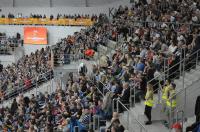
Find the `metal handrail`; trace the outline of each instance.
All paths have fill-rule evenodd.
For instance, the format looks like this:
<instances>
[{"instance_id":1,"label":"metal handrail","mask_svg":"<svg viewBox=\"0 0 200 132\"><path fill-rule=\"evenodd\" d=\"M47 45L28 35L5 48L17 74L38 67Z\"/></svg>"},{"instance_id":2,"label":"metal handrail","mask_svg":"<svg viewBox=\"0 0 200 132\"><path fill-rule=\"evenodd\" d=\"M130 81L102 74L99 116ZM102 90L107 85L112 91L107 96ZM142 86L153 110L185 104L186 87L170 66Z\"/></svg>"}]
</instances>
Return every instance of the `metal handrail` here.
<instances>
[{"instance_id":1,"label":"metal handrail","mask_svg":"<svg viewBox=\"0 0 200 132\"><path fill-rule=\"evenodd\" d=\"M106 87L100 80L99 83L100 81L103 85L103 94L102 92L94 82L95 81L93 81L89 79L88 81L90 81L95 87L103 97L105 96L104 93L104 85ZM106 90L111 91L109 89Z\"/></svg>"},{"instance_id":2,"label":"metal handrail","mask_svg":"<svg viewBox=\"0 0 200 132\"><path fill-rule=\"evenodd\" d=\"M106 120L100 120L100 116L98 115L94 115L93 118L93 129L95 132L96 126L96 118L97 120L97 129L100 129L100 122L106 122Z\"/></svg>"},{"instance_id":3,"label":"metal handrail","mask_svg":"<svg viewBox=\"0 0 200 132\"><path fill-rule=\"evenodd\" d=\"M125 108L128 113L127 120L127 127L129 130L129 114L131 114L129 109L118 99L113 99L113 101L117 101L117 107L119 107L119 103L120 104L124 107L122 108ZM145 132L148 132L146 128L144 126L140 121L137 120L139 119L134 118L134 115L130 116L133 117L137 123L138 125L139 123L140 128L140 132L142 132L143 129ZM118 110L119 108L116 109ZM114 103L113 102L113 104L114 104ZM118 112L118 111L117 111L117 112Z\"/></svg>"},{"instance_id":4,"label":"metal handrail","mask_svg":"<svg viewBox=\"0 0 200 132\"><path fill-rule=\"evenodd\" d=\"M183 131L183 127L184 117L184 111L182 110L177 110L176 114L177 112L176 118L176 122L178 122L178 118L179 120L178 115L180 113L181 113L181 117L182 129Z\"/></svg>"},{"instance_id":5,"label":"metal handrail","mask_svg":"<svg viewBox=\"0 0 200 132\"><path fill-rule=\"evenodd\" d=\"M191 87L184 87L184 88L177 92L175 93L177 94L173 94L175 95L169 98L170 101L179 94L180 94L189 88ZM196 80L195 82L199 81L200 80Z\"/></svg>"},{"instance_id":6,"label":"metal handrail","mask_svg":"<svg viewBox=\"0 0 200 132\"><path fill-rule=\"evenodd\" d=\"M181 64L184 63L185 65L184 66L185 67L185 65L187 65L187 64L185 64L185 61L188 60L188 58L190 58L191 56L194 56L196 54L198 55L200 51L200 49L189 55L189 56L185 57L177 63L171 67L168 67L168 69L167 70L165 70L163 72L161 72L160 76L165 76L166 74L169 73L169 72L173 68L177 66L180 65L181 70L185 71L186 69L185 68L183 69L181 68ZM159 84L159 87L152 92L155 93L157 91L159 92L162 89L162 86L161 86L160 82L158 82L156 84L154 84L154 87L155 85ZM151 83L154 80L159 77L159 76L157 76L152 79L146 83ZM158 93L158 99L157 102L159 103L159 102L162 102L159 99L161 99L160 96L161 93ZM180 69L178 69L172 73L168 74L168 77L174 74L174 73L176 73L177 71L180 70ZM195 60L196 61L196 64L198 62L198 58ZM194 66L193 67L195 67L197 64ZM180 71L181 73L182 71ZM179 91L179 92L181 92ZM177 75L178 76L178 75ZM185 81L185 80L184 80ZM176 93L177 94L177 93Z\"/></svg>"},{"instance_id":7,"label":"metal handrail","mask_svg":"<svg viewBox=\"0 0 200 132\"><path fill-rule=\"evenodd\" d=\"M170 104L172 104L172 102L173 98L174 98L180 94L184 92L185 92L185 97L186 97L186 90L190 88L188 85L188 87L184 87L183 85L183 89L182 89L179 91L173 96L169 98ZM186 98L185 99L185 103L182 105L178 107L182 107L183 106L185 110L186 105L185 107L186 99ZM171 118L171 113L175 111L171 109L170 112L170 118ZM196 80L194 83L198 81L200 80ZM171 119L170 119L170 123L171 123ZM184 78L183 79L184 81ZM191 83L191 85L192 85L192 84ZM177 109L177 106L176 107ZM176 110L176 109L175 108L175 110ZM183 110L183 112L184 112L184 111ZM183 114L184 116L184 113ZM183 123L183 120L182 121Z\"/></svg>"},{"instance_id":8,"label":"metal handrail","mask_svg":"<svg viewBox=\"0 0 200 132\"><path fill-rule=\"evenodd\" d=\"M16 86L16 88L14 87L13 86L12 91L10 91L8 95L4 95L7 96L8 96L7 99L11 99L10 96L11 97L18 93L22 93L26 90L30 90L34 88L24 89L28 86L24 85L22 87ZM31 81L32 82L36 81L36 82L31 84L30 87L37 87L37 84L41 82L43 81L38 80L39 75L41 77L41 75L44 80L43 76L44 78L44 75L50 74L50 79L54 78L53 77L52 70L51 70L49 71L48 71L45 73L38 75L36 78L32 78ZM8 92L5 92L9 90L7 90L3 92L6 93ZM2 100L2 104L4 101L6 100Z\"/></svg>"},{"instance_id":9,"label":"metal handrail","mask_svg":"<svg viewBox=\"0 0 200 132\"><path fill-rule=\"evenodd\" d=\"M184 62L185 60L199 52L200 52L200 49L191 54L187 57L184 58L174 65L163 72L162 71L160 76L163 76L164 75L168 72L173 68ZM151 81L155 80L155 78L160 77L158 76L151 79L151 80L146 83L148 83L153 82ZM154 91L155 91L155 90L154 89Z\"/></svg>"},{"instance_id":10,"label":"metal handrail","mask_svg":"<svg viewBox=\"0 0 200 132\"><path fill-rule=\"evenodd\" d=\"M163 23L167 24L171 24L184 25L189 25L200 26L200 24L192 23L186 23L176 22L172 22L158 21L140 21L142 20L138 21L139 20L135 21L135 20L132 22L143 23L152 23L163 24Z\"/></svg>"}]
</instances>

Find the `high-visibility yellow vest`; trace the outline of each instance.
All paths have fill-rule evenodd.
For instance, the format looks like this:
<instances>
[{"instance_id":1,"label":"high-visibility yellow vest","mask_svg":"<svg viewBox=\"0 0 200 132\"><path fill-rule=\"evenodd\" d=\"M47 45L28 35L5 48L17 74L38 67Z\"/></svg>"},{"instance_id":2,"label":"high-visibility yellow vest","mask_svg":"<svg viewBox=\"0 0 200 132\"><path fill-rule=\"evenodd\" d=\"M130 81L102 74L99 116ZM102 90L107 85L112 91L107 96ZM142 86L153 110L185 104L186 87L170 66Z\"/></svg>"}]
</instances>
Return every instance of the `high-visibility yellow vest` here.
<instances>
[{"instance_id":1,"label":"high-visibility yellow vest","mask_svg":"<svg viewBox=\"0 0 200 132\"><path fill-rule=\"evenodd\" d=\"M172 107L172 108L176 107L177 104L175 94L176 96L176 94L175 90L170 90L169 93L169 99L167 99L166 104L168 107Z\"/></svg>"},{"instance_id":2,"label":"high-visibility yellow vest","mask_svg":"<svg viewBox=\"0 0 200 132\"><path fill-rule=\"evenodd\" d=\"M151 91L147 91L145 98L146 100L144 104L150 107L153 107L154 103L153 98L153 92Z\"/></svg>"},{"instance_id":3,"label":"high-visibility yellow vest","mask_svg":"<svg viewBox=\"0 0 200 132\"><path fill-rule=\"evenodd\" d=\"M164 87L162 91L162 98L163 100L167 100L168 98L168 92L169 92L171 88L170 85L168 85Z\"/></svg>"},{"instance_id":4,"label":"high-visibility yellow vest","mask_svg":"<svg viewBox=\"0 0 200 132\"><path fill-rule=\"evenodd\" d=\"M150 99L148 100L146 100L144 104L150 107L153 107L154 103L154 101Z\"/></svg>"},{"instance_id":5,"label":"high-visibility yellow vest","mask_svg":"<svg viewBox=\"0 0 200 132\"><path fill-rule=\"evenodd\" d=\"M172 101L171 103L169 99L166 103L168 107L172 107L172 108L176 107L177 103L176 100L172 100Z\"/></svg>"}]
</instances>

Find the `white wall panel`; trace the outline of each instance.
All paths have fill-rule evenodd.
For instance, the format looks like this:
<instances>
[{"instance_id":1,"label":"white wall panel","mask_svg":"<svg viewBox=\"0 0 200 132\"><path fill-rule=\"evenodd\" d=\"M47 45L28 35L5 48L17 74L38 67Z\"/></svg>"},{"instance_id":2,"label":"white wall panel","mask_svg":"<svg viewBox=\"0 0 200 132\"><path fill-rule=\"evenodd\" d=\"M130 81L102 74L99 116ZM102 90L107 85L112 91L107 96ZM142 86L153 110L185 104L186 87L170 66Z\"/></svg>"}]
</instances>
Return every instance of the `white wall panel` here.
<instances>
[{"instance_id":1,"label":"white wall panel","mask_svg":"<svg viewBox=\"0 0 200 132\"><path fill-rule=\"evenodd\" d=\"M15 0L14 4L15 2L14 6L15 4L15 7L49 7L50 5L50 1L48 0Z\"/></svg>"},{"instance_id":2,"label":"white wall panel","mask_svg":"<svg viewBox=\"0 0 200 132\"><path fill-rule=\"evenodd\" d=\"M61 7L65 6L70 7L68 6L78 7L82 7L80 6L84 7L86 5L85 0L52 0L52 3L53 7Z\"/></svg>"},{"instance_id":3,"label":"white wall panel","mask_svg":"<svg viewBox=\"0 0 200 132\"><path fill-rule=\"evenodd\" d=\"M12 7L13 5L13 0L0 0L0 8L5 7Z\"/></svg>"},{"instance_id":4,"label":"white wall panel","mask_svg":"<svg viewBox=\"0 0 200 132\"><path fill-rule=\"evenodd\" d=\"M85 7L86 5L86 0L5 0L0 0L0 7L12 7L13 5L13 1L14 1L14 6L17 7L37 7L35 8L42 7L50 7L50 1L52 1L52 7ZM116 3L119 3L123 5L125 4L129 4L130 2L130 0L87 0L87 3L89 7L104 6L111 5L116 5Z\"/></svg>"},{"instance_id":5,"label":"white wall panel","mask_svg":"<svg viewBox=\"0 0 200 132\"><path fill-rule=\"evenodd\" d=\"M31 13L36 14L47 14L45 15L50 16L52 14L56 16L58 13L63 14L72 14L70 15L77 14L90 14L90 15L94 14L98 14L103 13L108 14L109 12L109 8L116 7L116 8L120 5L130 5L129 2L129 0L123 0L121 1L117 1L113 3L102 6L90 7L51 7L53 8L47 7L36 7L38 8L30 7L16 7L14 8L10 7L6 7L2 8L2 12L0 12L0 15L3 14L7 15L9 12L14 14L15 15L19 14L17 13L22 13L23 16L29 16Z\"/></svg>"}]
</instances>

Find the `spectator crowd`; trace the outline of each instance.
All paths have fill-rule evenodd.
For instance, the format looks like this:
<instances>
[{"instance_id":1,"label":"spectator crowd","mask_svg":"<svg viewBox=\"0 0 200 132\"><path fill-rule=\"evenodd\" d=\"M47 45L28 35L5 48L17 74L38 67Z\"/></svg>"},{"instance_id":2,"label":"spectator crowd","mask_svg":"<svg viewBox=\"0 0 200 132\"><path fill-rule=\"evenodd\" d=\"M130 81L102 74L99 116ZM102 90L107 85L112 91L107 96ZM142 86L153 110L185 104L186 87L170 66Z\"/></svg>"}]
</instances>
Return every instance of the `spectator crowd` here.
<instances>
[{"instance_id":1,"label":"spectator crowd","mask_svg":"<svg viewBox=\"0 0 200 132\"><path fill-rule=\"evenodd\" d=\"M13 96L19 93L27 90L35 86L37 81L37 83L41 83L47 81L51 78L53 77L53 75L50 60L51 62L51 54L50 47L46 47L46 49L42 48L41 50L38 50L34 53L29 54L31 55L25 55L20 59L18 60L16 64L14 63L2 69L2 71L0 73L0 81L1 97L1 101L8 98Z\"/></svg>"},{"instance_id":2,"label":"spectator crowd","mask_svg":"<svg viewBox=\"0 0 200 132\"><path fill-rule=\"evenodd\" d=\"M39 18L37 19L42 18L40 19L50 18L50 20L56 19L58 20L62 18L67 19L76 19L74 20L79 19L91 19L93 21L97 21L98 19L97 15L94 15L94 14L90 16L89 14L84 14L86 15L80 14L73 14L75 15L67 14L69 15L65 14L61 15L63 14L57 14L57 16L52 15L52 14L48 17L44 14L45 15L39 14L32 14L31 12L30 16L23 16L22 13L18 13L18 14L17 16L13 15L15 14L9 13L7 17L3 14L2 13L1 18Z\"/></svg>"},{"instance_id":3,"label":"spectator crowd","mask_svg":"<svg viewBox=\"0 0 200 132\"><path fill-rule=\"evenodd\" d=\"M17 47L23 46L23 42L21 38L21 36L18 32L16 35L17 36L10 37L9 35L9 37L4 33L0 33L0 54L12 54L12 53L15 49Z\"/></svg>"},{"instance_id":4,"label":"spectator crowd","mask_svg":"<svg viewBox=\"0 0 200 132\"><path fill-rule=\"evenodd\" d=\"M111 23L106 19L105 15L101 15L97 24L87 30L83 30L65 38L61 42L57 43L54 53L57 56L61 56L67 58L66 54L84 54L85 50L90 49L97 51L98 45L106 46L109 39L115 41L123 40L123 43L115 51L111 56L103 55L99 60L99 65L93 65L92 75L88 75L86 70L79 70L79 75L77 79L71 73L64 89L61 89L59 82L55 92L37 95L32 95L32 97L25 97L21 94L14 100L10 108L2 108L0 118L2 129L11 131L14 130L22 131L26 130L33 131L41 131L45 129L47 131L55 131L74 132L74 126L78 126L81 131L89 131L92 127L90 122L96 120L96 115L102 120L111 120L111 126L103 130L114 132L123 132L124 128L119 121L118 114L112 110L112 99L117 98L124 104L130 104L130 90L135 87L135 98L137 102L143 99L147 99L146 92L153 88L155 90L157 89L156 82L160 82L164 91L168 91L170 86L174 90L176 86L173 82L174 78L178 77L178 62L183 58L187 58L186 64L186 70L190 70L194 65L190 61L196 59L191 55L200 48L199 24L200 20L199 12L200 8L200 3L194 0L174 1L162 1L157 0L147 1L144 0L134 4L131 8L121 6L115 10ZM49 64L50 49L46 48L29 56L25 56L17 63L4 69L1 73L1 85L3 90L8 90L21 81L28 80L48 71L52 69ZM170 69L168 77L172 80L165 80L160 75L167 64ZM119 112L123 112L124 108L119 104ZM105 123L100 123L100 126L105 126ZM30 85L29 80L26 84ZM148 123L151 124L151 119Z\"/></svg>"}]
</instances>

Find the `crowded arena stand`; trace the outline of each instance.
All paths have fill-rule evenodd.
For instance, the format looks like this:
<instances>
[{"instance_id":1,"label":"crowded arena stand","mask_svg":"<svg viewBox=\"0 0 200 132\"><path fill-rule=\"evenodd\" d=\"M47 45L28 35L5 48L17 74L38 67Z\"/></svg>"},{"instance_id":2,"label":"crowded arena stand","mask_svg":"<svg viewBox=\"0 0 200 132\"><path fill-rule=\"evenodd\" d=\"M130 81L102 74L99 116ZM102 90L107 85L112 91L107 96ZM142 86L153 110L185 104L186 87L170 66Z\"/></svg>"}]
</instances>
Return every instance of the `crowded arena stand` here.
<instances>
[{"instance_id":1,"label":"crowded arena stand","mask_svg":"<svg viewBox=\"0 0 200 132\"><path fill-rule=\"evenodd\" d=\"M102 13L90 17L89 15L62 15L58 14L56 19L52 14L48 19L46 15L31 14L27 19L20 15L17 17L10 13L6 18L4 14L0 20L0 24L27 24L22 22L28 20L33 20L31 25L57 25L86 26L83 29L63 38L54 45L39 49L29 55L25 55L16 62L3 68L0 74L0 96L2 105L0 111L0 131L27 131L32 132L36 131L55 132L137 132L161 132L174 131L178 132L189 131L199 132L200 128L199 92L197 86L192 87L193 84L197 84L200 76L199 72L200 30L200 2L196 0L138 0L131 5L124 6L122 5L113 9L112 16ZM75 60L79 65L75 72L68 70L67 77L60 78L60 81L55 79L60 77L55 74L56 68L69 65ZM45 91L39 88L41 85L52 81L56 84L50 86L55 90ZM90 24L71 24L66 22L70 19L74 21L84 20L88 19ZM189 111L194 111L192 115L196 119L193 123L185 124L187 118L192 117L185 114ZM16 46L14 42L22 39L19 37L4 40L9 44ZM28 96L24 94L35 88L37 92L32 93ZM3 103L12 99L11 105L3 106ZM141 121L139 112L148 117ZM105 54L100 52L102 47L108 51ZM47 19L51 22L45 23L38 22ZM156 116L160 117L159 121L154 121ZM3 42L4 33L1 38L0 42ZM137 107L141 107L143 111L140 108L137 112ZM187 106L191 100L191 106ZM111 44L115 47L110 49ZM181 112L182 118L178 117ZM126 115L126 119L123 119L124 115ZM33 21L37 19L37 23ZM65 73L64 69L61 73ZM157 122L161 124L156 125ZM165 117L161 118L160 115Z\"/></svg>"}]
</instances>

